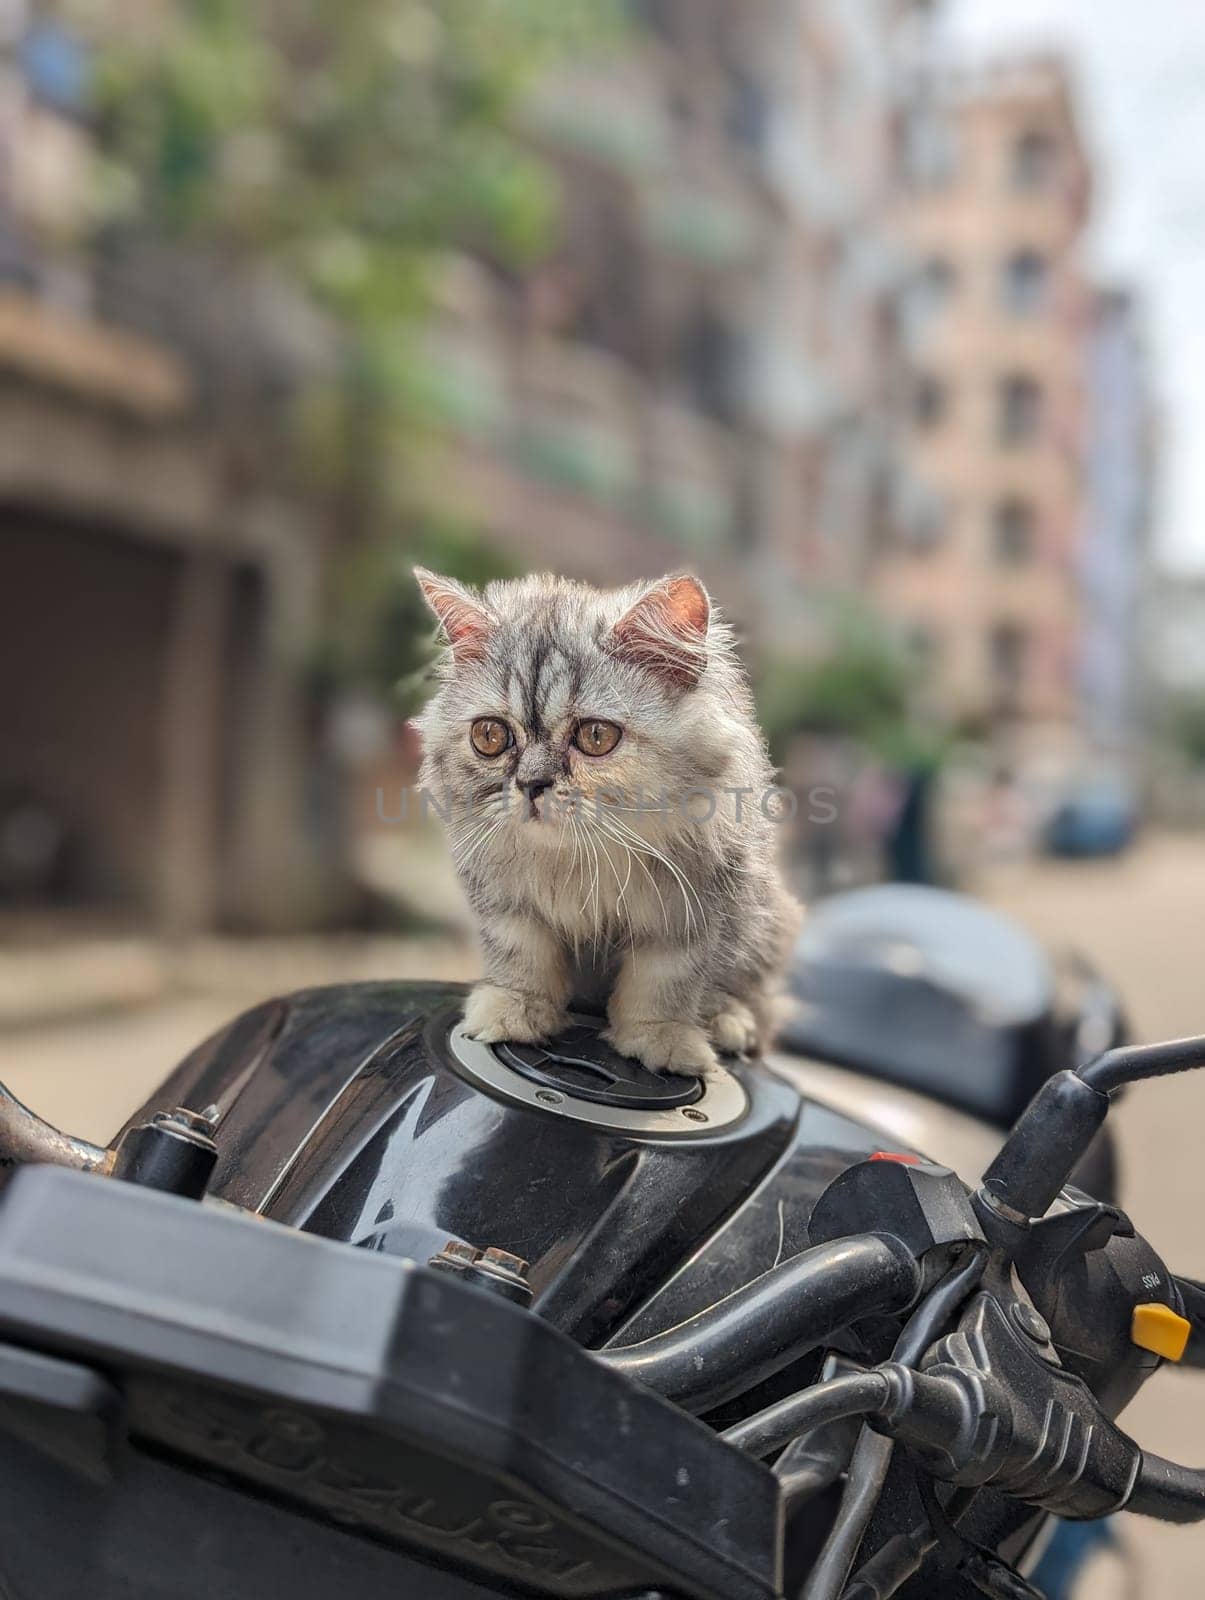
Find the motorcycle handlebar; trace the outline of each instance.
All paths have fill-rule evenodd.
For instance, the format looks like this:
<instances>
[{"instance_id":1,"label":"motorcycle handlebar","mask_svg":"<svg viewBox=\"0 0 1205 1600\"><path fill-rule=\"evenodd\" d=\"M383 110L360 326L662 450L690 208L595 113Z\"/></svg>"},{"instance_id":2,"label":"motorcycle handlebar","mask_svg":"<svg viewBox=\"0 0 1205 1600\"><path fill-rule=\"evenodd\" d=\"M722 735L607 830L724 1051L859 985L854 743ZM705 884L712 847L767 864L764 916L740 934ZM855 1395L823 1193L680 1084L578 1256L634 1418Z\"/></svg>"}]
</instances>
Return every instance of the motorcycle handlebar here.
<instances>
[{"instance_id":1,"label":"motorcycle handlebar","mask_svg":"<svg viewBox=\"0 0 1205 1600\"><path fill-rule=\"evenodd\" d=\"M776 1266L720 1302L666 1332L629 1346L607 1347L597 1352L599 1360L696 1413L704 1412L772 1375L865 1316L903 1311L916 1300L922 1285L922 1265L897 1237L868 1232L817 1245Z\"/></svg>"}]
</instances>

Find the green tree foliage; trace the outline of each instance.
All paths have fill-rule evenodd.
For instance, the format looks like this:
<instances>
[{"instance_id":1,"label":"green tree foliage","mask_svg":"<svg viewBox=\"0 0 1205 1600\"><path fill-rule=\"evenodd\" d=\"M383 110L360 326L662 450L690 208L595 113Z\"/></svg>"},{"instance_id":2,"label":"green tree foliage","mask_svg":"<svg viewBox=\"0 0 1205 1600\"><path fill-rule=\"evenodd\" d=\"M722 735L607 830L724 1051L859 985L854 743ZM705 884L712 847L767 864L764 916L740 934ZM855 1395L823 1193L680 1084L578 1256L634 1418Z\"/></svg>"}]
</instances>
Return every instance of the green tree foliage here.
<instances>
[{"instance_id":1,"label":"green tree foliage","mask_svg":"<svg viewBox=\"0 0 1205 1600\"><path fill-rule=\"evenodd\" d=\"M1172 747L1184 756L1191 765L1205 768L1205 697L1198 694L1186 694L1175 697L1168 706L1165 719L1169 741Z\"/></svg>"},{"instance_id":2,"label":"green tree foliage","mask_svg":"<svg viewBox=\"0 0 1205 1600\"><path fill-rule=\"evenodd\" d=\"M483 538L478 530L454 520L429 515L409 531L403 549L390 540L367 542L348 554L337 568L333 620L314 655L314 686L320 697L349 682L386 689L394 709L405 716L415 712L427 696L426 674L436 654L434 622L413 578L414 564L428 566L479 587L495 579L513 576L516 570L497 543Z\"/></svg>"},{"instance_id":3,"label":"green tree foliage","mask_svg":"<svg viewBox=\"0 0 1205 1600\"><path fill-rule=\"evenodd\" d=\"M811 660L779 660L765 672L758 697L762 722L773 749L781 756L794 734L819 734L856 740L893 765L908 769L936 767L944 752L944 737L916 714L916 702L921 685L921 671L907 652L884 635L881 626L869 618L849 616L840 622L830 649Z\"/></svg>"},{"instance_id":4,"label":"green tree foliage","mask_svg":"<svg viewBox=\"0 0 1205 1600\"><path fill-rule=\"evenodd\" d=\"M526 84L563 54L598 46L618 15L608 0L361 0L342 6L314 0L174 0L142 37L110 37L99 58L98 97L108 155L122 174L110 191L125 214L163 231L199 233L274 256L353 329L388 327L421 309L423 285L432 264L453 243L475 242L516 260L532 253L545 237L552 199L541 164L514 131L511 113Z\"/></svg>"},{"instance_id":5,"label":"green tree foliage","mask_svg":"<svg viewBox=\"0 0 1205 1600\"><path fill-rule=\"evenodd\" d=\"M106 29L99 52L96 113L102 148L101 222L111 232L198 242L235 260L271 264L323 311L338 334L338 366L294 400L299 463L335 506L328 636L318 648L320 681L343 677L382 685L413 665L396 659L398 628L414 629L414 601L403 549L463 578L490 576L498 564L477 535L429 515L416 501L430 425L415 331L425 315L432 278L451 249L468 250L504 266L530 261L546 241L555 213L555 187L537 154L517 130L516 111L526 86L560 58L604 50L621 36L622 0L365 0L335 6L324 0L170 0L151 11L144 33Z\"/></svg>"},{"instance_id":6,"label":"green tree foliage","mask_svg":"<svg viewBox=\"0 0 1205 1600\"><path fill-rule=\"evenodd\" d=\"M913 674L904 655L865 629L844 629L830 650L815 659L778 662L766 675L760 698L762 717L769 737L776 742L798 732L828 733L865 737L872 729L907 717Z\"/></svg>"}]
</instances>

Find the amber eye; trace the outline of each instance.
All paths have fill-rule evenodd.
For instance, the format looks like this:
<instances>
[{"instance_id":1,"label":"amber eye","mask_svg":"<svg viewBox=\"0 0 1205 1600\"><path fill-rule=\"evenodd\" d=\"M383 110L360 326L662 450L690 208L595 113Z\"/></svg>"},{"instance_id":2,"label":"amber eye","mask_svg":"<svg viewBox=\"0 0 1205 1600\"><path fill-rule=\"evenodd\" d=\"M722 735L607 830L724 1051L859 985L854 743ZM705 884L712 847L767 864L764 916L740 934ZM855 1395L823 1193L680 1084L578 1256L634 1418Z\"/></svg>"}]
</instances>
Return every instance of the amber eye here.
<instances>
[{"instance_id":1,"label":"amber eye","mask_svg":"<svg viewBox=\"0 0 1205 1600\"><path fill-rule=\"evenodd\" d=\"M602 756L608 754L615 749L621 737L622 729L612 722L595 719L588 719L579 723L575 731L573 742L580 751L591 756Z\"/></svg>"},{"instance_id":2,"label":"amber eye","mask_svg":"<svg viewBox=\"0 0 1205 1600\"><path fill-rule=\"evenodd\" d=\"M513 742L510 728L504 721L492 718L479 718L471 726L471 741L475 750L484 757L496 757L505 751Z\"/></svg>"}]
</instances>

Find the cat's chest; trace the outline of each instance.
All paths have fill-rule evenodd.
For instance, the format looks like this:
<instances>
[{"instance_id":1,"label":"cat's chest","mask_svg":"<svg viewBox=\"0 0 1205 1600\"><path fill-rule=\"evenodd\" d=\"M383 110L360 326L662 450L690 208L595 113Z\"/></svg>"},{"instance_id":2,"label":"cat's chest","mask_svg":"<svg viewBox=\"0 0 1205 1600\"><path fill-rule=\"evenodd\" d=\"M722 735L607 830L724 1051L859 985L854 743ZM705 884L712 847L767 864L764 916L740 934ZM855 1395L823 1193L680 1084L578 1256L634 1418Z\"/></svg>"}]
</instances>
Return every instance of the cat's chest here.
<instances>
[{"instance_id":1,"label":"cat's chest","mask_svg":"<svg viewBox=\"0 0 1205 1600\"><path fill-rule=\"evenodd\" d=\"M606 962L632 942L657 936L679 938L698 917L697 897L685 876L668 869L656 859L632 852L604 849L601 843L581 839L567 841L563 850L533 864L526 886L537 914L574 947L591 945Z\"/></svg>"}]
</instances>

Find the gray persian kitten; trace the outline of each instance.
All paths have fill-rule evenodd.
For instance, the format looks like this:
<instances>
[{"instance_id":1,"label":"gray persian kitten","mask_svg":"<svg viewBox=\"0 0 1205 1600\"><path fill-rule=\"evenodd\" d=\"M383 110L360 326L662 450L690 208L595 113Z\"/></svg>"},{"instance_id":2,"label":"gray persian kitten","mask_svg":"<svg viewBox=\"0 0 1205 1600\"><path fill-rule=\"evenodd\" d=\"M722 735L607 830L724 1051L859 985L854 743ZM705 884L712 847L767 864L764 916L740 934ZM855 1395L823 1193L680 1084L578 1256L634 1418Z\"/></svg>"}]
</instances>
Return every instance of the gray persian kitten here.
<instances>
[{"instance_id":1,"label":"gray persian kitten","mask_svg":"<svg viewBox=\"0 0 1205 1600\"><path fill-rule=\"evenodd\" d=\"M608 592L546 575L490 584L482 595L419 568L415 576L447 639L436 693L420 719L425 755L420 781L448 821L452 853L481 931L486 976L467 1001L466 1029L481 1040L544 1041L568 1026L570 1001L607 1002L609 1042L654 1071L704 1075L717 1070L716 1054L752 1051L765 1044L774 1018L776 987L800 915L776 868L772 773L732 637L698 580L684 575Z\"/></svg>"}]
</instances>

